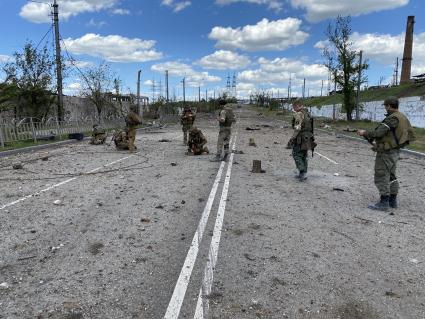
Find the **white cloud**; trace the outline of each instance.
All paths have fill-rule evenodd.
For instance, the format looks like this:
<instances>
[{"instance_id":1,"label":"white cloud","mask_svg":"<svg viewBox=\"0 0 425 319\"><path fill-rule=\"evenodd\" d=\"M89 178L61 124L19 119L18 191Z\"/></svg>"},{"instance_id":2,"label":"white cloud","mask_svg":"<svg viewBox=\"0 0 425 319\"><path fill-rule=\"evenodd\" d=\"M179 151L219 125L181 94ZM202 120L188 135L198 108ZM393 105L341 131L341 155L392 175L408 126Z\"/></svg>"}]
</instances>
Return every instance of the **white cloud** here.
<instances>
[{"instance_id":1,"label":"white cloud","mask_svg":"<svg viewBox=\"0 0 425 319\"><path fill-rule=\"evenodd\" d=\"M105 25L108 24L104 21L97 21L99 22L95 21L92 17L89 22L86 25L90 27L94 27L99 29Z\"/></svg>"},{"instance_id":2,"label":"white cloud","mask_svg":"<svg viewBox=\"0 0 425 319\"><path fill-rule=\"evenodd\" d=\"M70 90L80 90L82 88L81 83L77 82L73 83L71 83L67 85L67 88Z\"/></svg>"},{"instance_id":3,"label":"white cloud","mask_svg":"<svg viewBox=\"0 0 425 319\"><path fill-rule=\"evenodd\" d=\"M214 27L208 37L213 40L217 40L216 46L225 49L240 49L248 51L275 50L284 50L290 47L304 43L308 36L306 32L301 31L300 28L302 21L295 18L289 18L273 21L267 19L263 19L255 25L248 25L241 28L234 29L230 27Z\"/></svg>"},{"instance_id":4,"label":"white cloud","mask_svg":"<svg viewBox=\"0 0 425 319\"><path fill-rule=\"evenodd\" d=\"M152 65L151 70L158 72L163 73L168 69L169 74L174 76L185 77L186 84L189 86L196 87L205 82L216 82L221 81L221 78L216 76L211 75L207 72L198 72L194 70L190 65L184 63L173 61Z\"/></svg>"},{"instance_id":5,"label":"white cloud","mask_svg":"<svg viewBox=\"0 0 425 319\"><path fill-rule=\"evenodd\" d=\"M77 54L85 54L102 58L110 62L143 62L155 60L162 58L162 53L158 52L153 48L156 42L152 40L143 40L136 38L131 39L117 35L102 36L90 33L83 36L77 39L73 39L69 38L64 40L67 49L71 52Z\"/></svg>"},{"instance_id":6,"label":"white cloud","mask_svg":"<svg viewBox=\"0 0 425 319\"><path fill-rule=\"evenodd\" d=\"M11 61L12 57L7 55L1 55L0 53L0 63L6 63L10 61Z\"/></svg>"},{"instance_id":7,"label":"white cloud","mask_svg":"<svg viewBox=\"0 0 425 319\"><path fill-rule=\"evenodd\" d=\"M329 18L337 17L338 15L345 16L349 15L356 16L373 12L397 8L405 5L409 3L409 0L341 0L337 1L333 0L291 0L291 3L294 8L299 8L307 10L306 18L312 22L317 22Z\"/></svg>"},{"instance_id":8,"label":"white cloud","mask_svg":"<svg viewBox=\"0 0 425 319\"><path fill-rule=\"evenodd\" d=\"M67 62L66 60L66 65L69 66L75 66L81 69L86 68L93 67L94 65L94 63L89 61L72 61L72 62L68 60Z\"/></svg>"},{"instance_id":9,"label":"white cloud","mask_svg":"<svg viewBox=\"0 0 425 319\"><path fill-rule=\"evenodd\" d=\"M326 67L320 64L307 64L303 63L299 60L295 60L286 58L277 58L270 60L262 57L258 59L259 69L253 70L246 70L238 74L238 79L243 82L254 83L267 83L272 84L277 83L288 82L290 77L295 81L305 78L311 81L316 81L322 79L326 79L328 74Z\"/></svg>"},{"instance_id":10,"label":"white cloud","mask_svg":"<svg viewBox=\"0 0 425 319\"><path fill-rule=\"evenodd\" d=\"M362 34L354 32L351 39L353 42L353 49L357 51L363 50L363 57L379 63L383 65L394 66L397 56L400 60L400 66L403 54L405 33L402 33L398 35L382 34ZM412 72L413 75L423 73L425 72L425 32L414 35L413 49ZM315 44L316 48L321 49L328 44L326 41L321 41Z\"/></svg>"},{"instance_id":11,"label":"white cloud","mask_svg":"<svg viewBox=\"0 0 425 319\"><path fill-rule=\"evenodd\" d=\"M251 3L261 5L267 5L268 9L274 10L278 12L283 9L283 1L279 0L216 0L215 3L222 6L232 4L232 3L243 2Z\"/></svg>"},{"instance_id":12,"label":"white cloud","mask_svg":"<svg viewBox=\"0 0 425 319\"><path fill-rule=\"evenodd\" d=\"M112 10L111 13L117 15L129 15L131 14L130 10L126 9L118 8L116 8Z\"/></svg>"},{"instance_id":13,"label":"white cloud","mask_svg":"<svg viewBox=\"0 0 425 319\"><path fill-rule=\"evenodd\" d=\"M191 1L179 1L175 2L174 0L162 0L161 4L165 6L167 6L173 9L174 12L178 12L181 11L187 7L191 5Z\"/></svg>"},{"instance_id":14,"label":"white cloud","mask_svg":"<svg viewBox=\"0 0 425 319\"><path fill-rule=\"evenodd\" d=\"M197 63L206 69L211 69L224 70L228 69L232 70L244 68L248 66L251 62L249 57L236 53L231 51L219 50L210 55L204 57L200 59Z\"/></svg>"},{"instance_id":15,"label":"white cloud","mask_svg":"<svg viewBox=\"0 0 425 319\"><path fill-rule=\"evenodd\" d=\"M111 8L118 3L118 0L62 0L58 1L60 18L66 20L73 16L86 12L93 12ZM48 4L44 3L33 2L29 2L22 7L20 13L21 17L32 22L39 23L51 23L51 8Z\"/></svg>"}]
</instances>

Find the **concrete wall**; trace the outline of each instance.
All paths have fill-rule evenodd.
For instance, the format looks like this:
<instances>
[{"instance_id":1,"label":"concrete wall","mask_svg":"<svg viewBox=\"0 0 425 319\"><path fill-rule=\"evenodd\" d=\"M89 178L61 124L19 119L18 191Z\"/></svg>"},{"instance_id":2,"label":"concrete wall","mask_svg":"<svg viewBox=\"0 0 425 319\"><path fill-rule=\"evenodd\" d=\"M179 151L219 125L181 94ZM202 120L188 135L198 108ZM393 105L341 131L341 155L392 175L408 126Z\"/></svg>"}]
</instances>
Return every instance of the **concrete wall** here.
<instances>
[{"instance_id":1,"label":"concrete wall","mask_svg":"<svg viewBox=\"0 0 425 319\"><path fill-rule=\"evenodd\" d=\"M425 128L425 96L419 97L415 97L399 98L400 103L399 110L407 115L412 125L416 127ZM385 107L382 105L383 101L363 102L363 110L360 114L360 118L375 121L382 121L385 116ZM333 116L333 105L327 105L320 108L316 107L311 107L311 112L313 116L318 116L332 118ZM341 112L341 104L336 104L336 119L346 119L346 114ZM353 117L355 117L355 112L353 112Z\"/></svg>"}]
</instances>

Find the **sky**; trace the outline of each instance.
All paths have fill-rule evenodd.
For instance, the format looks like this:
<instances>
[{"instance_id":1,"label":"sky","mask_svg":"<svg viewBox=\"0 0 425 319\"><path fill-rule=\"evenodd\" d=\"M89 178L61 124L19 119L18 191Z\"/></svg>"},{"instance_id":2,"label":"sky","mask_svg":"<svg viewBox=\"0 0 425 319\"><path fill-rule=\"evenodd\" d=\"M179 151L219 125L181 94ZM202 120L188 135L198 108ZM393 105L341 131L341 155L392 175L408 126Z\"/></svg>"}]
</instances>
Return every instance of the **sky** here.
<instances>
[{"instance_id":1,"label":"sky","mask_svg":"<svg viewBox=\"0 0 425 319\"><path fill-rule=\"evenodd\" d=\"M353 49L362 51L370 66L366 73L369 86L392 82L397 57L402 58L407 15L415 15L412 75L425 73L425 1L421 0L214 0L57 0L59 7L60 30L63 53L72 57L81 70L105 63L109 64L113 74L121 80L122 93L136 93L137 73L141 69L141 94L153 99L165 94L165 69L169 72L169 98L182 99L182 78L186 80L186 100L197 100L200 86L201 98L217 96L226 90L228 79L231 86L235 77L237 96L242 99L258 92L267 91L275 97L288 96L288 82L291 81L292 96L301 96L303 81L307 81L305 95L325 95L328 89L328 71L323 65L322 48L326 40L325 31L329 23L333 23L338 15L351 17ZM53 55L53 34L51 30L51 0L26 1L22 0L0 0L0 65L8 61L15 51L21 51L28 40L41 46L47 45ZM75 67L69 65L69 71L64 81L65 95L78 95L81 91L81 82ZM0 73L0 80L5 75Z\"/></svg>"}]
</instances>

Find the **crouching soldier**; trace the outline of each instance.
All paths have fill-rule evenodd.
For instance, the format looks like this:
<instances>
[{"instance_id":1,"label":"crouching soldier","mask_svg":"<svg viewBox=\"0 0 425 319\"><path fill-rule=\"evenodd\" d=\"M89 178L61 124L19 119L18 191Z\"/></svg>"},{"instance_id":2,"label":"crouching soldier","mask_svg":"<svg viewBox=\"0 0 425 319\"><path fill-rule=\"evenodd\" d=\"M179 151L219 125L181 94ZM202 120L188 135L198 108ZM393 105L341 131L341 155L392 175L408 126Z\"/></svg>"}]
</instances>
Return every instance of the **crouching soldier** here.
<instances>
[{"instance_id":1,"label":"crouching soldier","mask_svg":"<svg viewBox=\"0 0 425 319\"><path fill-rule=\"evenodd\" d=\"M115 144L117 150L129 150L129 142L128 137L126 132L122 130L118 131L113 134L113 140Z\"/></svg>"},{"instance_id":2,"label":"crouching soldier","mask_svg":"<svg viewBox=\"0 0 425 319\"><path fill-rule=\"evenodd\" d=\"M396 167L399 159L400 149L404 147L414 140L414 136L412 127L409 121L405 115L398 111L399 103L397 97L390 97L385 100L383 104L387 113L385 119L372 131L358 130L358 135L363 136L371 142L375 142L373 149L376 153L374 172L374 182L380 194L380 199L377 203L369 205L368 208L375 210L385 211L390 208L397 208L397 196L399 188L399 184L396 175Z\"/></svg>"},{"instance_id":3,"label":"crouching soldier","mask_svg":"<svg viewBox=\"0 0 425 319\"><path fill-rule=\"evenodd\" d=\"M195 119L195 115L192 111L190 107L186 105L181 116L180 121L182 126L183 136L183 145L187 145L188 139L188 132L192 127L194 123Z\"/></svg>"},{"instance_id":4,"label":"crouching soldier","mask_svg":"<svg viewBox=\"0 0 425 319\"><path fill-rule=\"evenodd\" d=\"M106 131L99 126L100 125L95 124L94 126L93 124L93 129L92 136L90 140L90 144L97 145L104 144L106 140L107 136Z\"/></svg>"},{"instance_id":5,"label":"crouching soldier","mask_svg":"<svg viewBox=\"0 0 425 319\"><path fill-rule=\"evenodd\" d=\"M126 127L128 143L128 148L130 151L134 151L138 148L135 146L136 130L137 126L142 123L142 120L137 111L137 107L135 105L131 105L130 107L130 111L127 116L126 119Z\"/></svg>"},{"instance_id":6,"label":"crouching soldier","mask_svg":"<svg viewBox=\"0 0 425 319\"><path fill-rule=\"evenodd\" d=\"M188 146L188 150L186 154L189 155L198 155L209 154L209 150L208 149L205 145L207 142L207 140L201 131L201 130L194 126L189 130Z\"/></svg>"}]
</instances>

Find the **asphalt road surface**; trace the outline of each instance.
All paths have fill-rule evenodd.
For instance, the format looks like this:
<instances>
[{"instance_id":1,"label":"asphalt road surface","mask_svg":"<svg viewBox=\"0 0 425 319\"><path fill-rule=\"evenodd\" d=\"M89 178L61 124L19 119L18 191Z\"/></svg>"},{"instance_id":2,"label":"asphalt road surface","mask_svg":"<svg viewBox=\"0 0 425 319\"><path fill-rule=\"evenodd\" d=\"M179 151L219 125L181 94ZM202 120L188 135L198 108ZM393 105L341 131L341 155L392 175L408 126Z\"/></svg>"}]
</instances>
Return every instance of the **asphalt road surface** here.
<instances>
[{"instance_id":1,"label":"asphalt road surface","mask_svg":"<svg viewBox=\"0 0 425 319\"><path fill-rule=\"evenodd\" d=\"M309 160L308 180L302 183L295 179L295 167L289 150L284 148L292 130L282 121L266 117L254 111L237 109L238 122L232 133L233 153L226 163L209 161L214 155L186 156L179 125L137 133L137 153L120 152L107 145L96 146L80 143L54 149L0 158L0 318L16 319L129 318L206 318L226 319L253 318L319 318L410 319L425 318L425 198L423 185L425 178L425 161L402 153L398 171L401 186L399 208L388 212L374 212L365 207L378 198L373 182L373 153L367 144L341 139L317 130L318 151ZM196 124L207 135L209 149L214 153L218 132L217 122L213 117L199 116ZM253 160L261 160L264 173L251 173ZM23 169L13 170L12 163L23 163ZM256 146L248 146L249 138L254 138Z\"/></svg>"}]
</instances>

